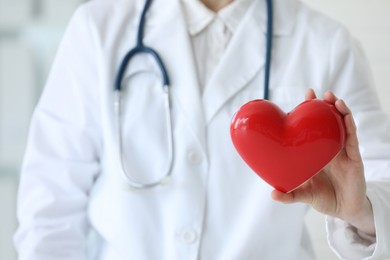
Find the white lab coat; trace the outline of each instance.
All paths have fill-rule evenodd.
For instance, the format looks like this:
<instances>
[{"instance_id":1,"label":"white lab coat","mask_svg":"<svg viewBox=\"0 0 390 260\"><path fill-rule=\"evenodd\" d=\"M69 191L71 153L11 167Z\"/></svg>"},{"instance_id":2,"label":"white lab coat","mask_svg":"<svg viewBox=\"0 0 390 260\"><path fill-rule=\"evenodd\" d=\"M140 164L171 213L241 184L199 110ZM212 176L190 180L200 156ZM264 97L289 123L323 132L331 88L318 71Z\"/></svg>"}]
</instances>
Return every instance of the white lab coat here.
<instances>
[{"instance_id":1,"label":"white lab coat","mask_svg":"<svg viewBox=\"0 0 390 260\"><path fill-rule=\"evenodd\" d=\"M190 41L179 1L155 0L151 8L145 31L145 42L160 53L170 74L172 85L173 128L175 153L171 180L163 186L141 191L129 190L121 176L113 110L113 84L118 67L126 52L134 45L139 16L144 0L96 0L83 5L74 15L66 32L42 97L34 113L20 184L18 216L21 224L14 239L21 259L85 259L87 250L87 235L92 229L97 259L214 259L313 259L312 249L303 220L308 207L302 204L285 205L274 202L270 197L271 187L255 175L239 157L230 140L229 125L234 112L245 102L262 97L263 88L265 1L255 1L239 26L214 74L201 95ZM381 111L364 58L356 44L342 27L294 0L275 0L275 26L270 98L287 112L301 102L308 87L313 87L320 96L329 89L346 100L353 111L357 122L368 182L368 194L373 206L377 228L377 243L370 246L375 252L372 259L390 255L390 209L389 201L390 151L389 121ZM126 73L124 84L126 90L122 118L126 166L134 178L153 180L163 174L167 166L167 145L160 77L151 59L142 55L133 60ZM330 219L329 230L330 242L341 256L350 259L361 259L372 254L369 247L354 244L338 220Z\"/></svg>"}]
</instances>

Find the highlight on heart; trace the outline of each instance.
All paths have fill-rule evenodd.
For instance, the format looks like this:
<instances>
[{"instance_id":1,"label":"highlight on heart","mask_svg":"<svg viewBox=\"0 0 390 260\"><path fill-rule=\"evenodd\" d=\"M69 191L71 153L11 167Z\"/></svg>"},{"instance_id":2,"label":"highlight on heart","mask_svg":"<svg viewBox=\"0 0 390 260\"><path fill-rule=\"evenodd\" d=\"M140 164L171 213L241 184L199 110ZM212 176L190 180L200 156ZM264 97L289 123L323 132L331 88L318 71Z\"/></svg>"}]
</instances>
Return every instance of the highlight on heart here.
<instances>
[{"instance_id":1,"label":"highlight on heart","mask_svg":"<svg viewBox=\"0 0 390 260\"><path fill-rule=\"evenodd\" d=\"M304 101L290 112L286 113L275 104L266 100L253 100L243 105L235 114L231 122L230 131L233 144L242 158L256 174L273 187L283 192L289 192L295 189L314 176L334 158L345 145L346 137L346 132L343 117L332 103L317 99Z\"/></svg>"}]
</instances>

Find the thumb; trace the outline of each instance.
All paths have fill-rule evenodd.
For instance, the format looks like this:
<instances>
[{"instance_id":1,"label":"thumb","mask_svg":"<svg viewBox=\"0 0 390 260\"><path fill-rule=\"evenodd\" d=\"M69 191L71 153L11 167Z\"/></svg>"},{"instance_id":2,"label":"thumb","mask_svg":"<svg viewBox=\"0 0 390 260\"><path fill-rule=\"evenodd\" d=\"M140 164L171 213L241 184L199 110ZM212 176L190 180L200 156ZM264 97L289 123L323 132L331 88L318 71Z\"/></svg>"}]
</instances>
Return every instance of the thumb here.
<instances>
[{"instance_id":1,"label":"thumb","mask_svg":"<svg viewBox=\"0 0 390 260\"><path fill-rule=\"evenodd\" d=\"M285 193L278 190L273 190L271 194L272 199L279 202L287 204L301 202L301 203L305 203L311 205L313 202L313 194L309 192L308 193L306 189L303 189L300 187L288 193Z\"/></svg>"}]
</instances>

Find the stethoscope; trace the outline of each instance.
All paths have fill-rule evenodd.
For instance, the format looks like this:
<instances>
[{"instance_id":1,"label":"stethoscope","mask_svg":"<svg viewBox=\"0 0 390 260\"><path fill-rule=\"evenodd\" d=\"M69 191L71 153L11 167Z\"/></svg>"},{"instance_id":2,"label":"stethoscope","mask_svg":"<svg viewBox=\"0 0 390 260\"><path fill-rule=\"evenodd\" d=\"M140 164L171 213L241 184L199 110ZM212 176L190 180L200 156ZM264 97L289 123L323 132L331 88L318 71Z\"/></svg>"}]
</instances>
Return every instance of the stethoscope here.
<instances>
[{"instance_id":1,"label":"stethoscope","mask_svg":"<svg viewBox=\"0 0 390 260\"><path fill-rule=\"evenodd\" d=\"M130 187L134 189L141 189L150 188L165 183L172 173L172 169L174 158L173 129L172 120L170 89L170 82L168 73L164 64L158 53L153 49L144 45L143 41L143 37L146 19L146 14L151 5L152 0L146 0L141 16L138 29L136 46L128 52L122 61L116 78L114 89L114 107L117 126L117 141L121 166L124 179L125 179ZM148 54L153 57L159 68L162 76L162 88L163 92L167 132L168 146L168 167L164 174L158 180L149 182L143 182L139 180L135 180L127 171L124 162L124 155L123 150L120 111L121 105L122 81L127 67L132 58L138 54ZM264 99L269 99L269 89L271 62L273 23L273 11L272 0L265 0L267 7L266 47L264 87Z\"/></svg>"}]
</instances>

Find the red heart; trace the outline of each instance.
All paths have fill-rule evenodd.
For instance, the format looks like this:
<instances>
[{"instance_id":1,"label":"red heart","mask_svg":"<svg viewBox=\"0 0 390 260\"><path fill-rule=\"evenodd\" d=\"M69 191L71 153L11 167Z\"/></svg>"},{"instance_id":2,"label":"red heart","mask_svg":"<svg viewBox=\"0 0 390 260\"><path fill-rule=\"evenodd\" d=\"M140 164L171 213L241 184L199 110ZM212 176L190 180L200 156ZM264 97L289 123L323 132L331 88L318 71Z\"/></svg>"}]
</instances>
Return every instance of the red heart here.
<instances>
[{"instance_id":1,"label":"red heart","mask_svg":"<svg viewBox=\"0 0 390 260\"><path fill-rule=\"evenodd\" d=\"M263 179L275 188L283 192L290 192L311 178L330 162L344 146L346 137L344 121L342 116L332 103L315 99L303 102L290 112L286 114L277 106L270 101L262 100L255 100L247 103L238 110L232 121L230 130L233 144L246 163Z\"/></svg>"}]
</instances>

